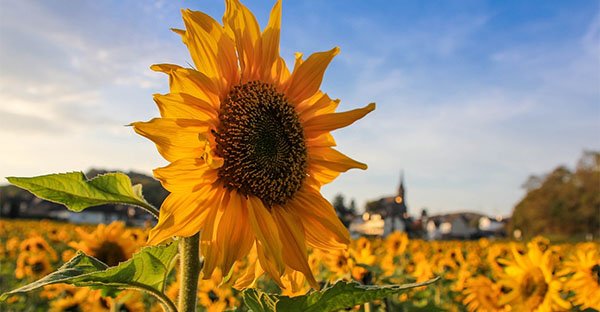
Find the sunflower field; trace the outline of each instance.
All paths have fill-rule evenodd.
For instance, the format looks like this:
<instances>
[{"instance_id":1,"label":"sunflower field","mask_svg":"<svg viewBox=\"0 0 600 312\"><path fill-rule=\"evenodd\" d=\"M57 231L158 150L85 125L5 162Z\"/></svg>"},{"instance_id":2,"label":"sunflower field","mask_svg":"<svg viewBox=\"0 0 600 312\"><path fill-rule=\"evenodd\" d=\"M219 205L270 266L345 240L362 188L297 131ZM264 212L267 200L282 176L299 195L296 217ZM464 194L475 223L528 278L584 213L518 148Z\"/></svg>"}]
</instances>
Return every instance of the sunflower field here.
<instances>
[{"instance_id":1,"label":"sunflower field","mask_svg":"<svg viewBox=\"0 0 600 312\"><path fill-rule=\"evenodd\" d=\"M323 283L331 283L341 280L354 281L366 285L384 285L426 281L439 275L440 280L426 287L415 288L401 294L354 307L354 311L598 311L600 307L600 244L591 242L572 244L551 244L545 237L537 237L527 242L492 241L485 239L474 241L428 241L409 239L405 233L396 232L385 238L360 238L352 240L349 250L326 254L315 250L309 254L309 263L317 280ZM125 227L123 223L115 222L108 225L76 225L51 221L17 221L1 220L0 225L0 292L4 293L42 277L55 270L68 261L80 250L112 266L128 259L146 243L149 229ZM0 305L1 311L162 311L160 304L151 296L136 291L128 290L110 294L90 288L55 283L24 295L13 295ZM256 255L250 254L249 261L236 264L230 277L221 282L223 277L218 270L209 278L201 280L197 291L198 309L207 311L244 310L243 299L236 286L251 277L245 267ZM307 293L311 288L301 273L283 275L281 282L287 287L283 291L267 276L256 280L257 288L291 297ZM178 293L179 283L176 272L178 267L174 266L164 286L166 295L175 300Z\"/></svg>"}]
</instances>

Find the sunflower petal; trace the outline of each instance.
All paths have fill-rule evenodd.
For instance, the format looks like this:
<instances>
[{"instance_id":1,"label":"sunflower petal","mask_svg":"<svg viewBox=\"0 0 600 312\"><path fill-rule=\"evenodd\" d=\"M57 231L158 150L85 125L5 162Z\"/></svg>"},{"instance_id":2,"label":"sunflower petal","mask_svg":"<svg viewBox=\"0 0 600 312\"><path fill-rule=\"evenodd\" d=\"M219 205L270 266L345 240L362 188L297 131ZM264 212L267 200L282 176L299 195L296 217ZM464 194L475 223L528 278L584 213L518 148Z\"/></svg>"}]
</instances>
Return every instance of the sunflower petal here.
<instances>
[{"instance_id":1,"label":"sunflower petal","mask_svg":"<svg viewBox=\"0 0 600 312\"><path fill-rule=\"evenodd\" d=\"M342 153L330 147L313 147L309 149L309 161L327 168L331 170L340 172L344 172L350 169L355 168L366 170L368 165L354 160L348 157Z\"/></svg>"},{"instance_id":2,"label":"sunflower petal","mask_svg":"<svg viewBox=\"0 0 600 312\"><path fill-rule=\"evenodd\" d=\"M218 177L217 170L212 170L202 159L196 158L186 158L177 160L162 168L158 168L153 171L154 175L169 192L188 192L195 191L206 185L212 184L217 181Z\"/></svg>"},{"instance_id":3,"label":"sunflower petal","mask_svg":"<svg viewBox=\"0 0 600 312\"><path fill-rule=\"evenodd\" d=\"M201 12L188 10L182 10L182 16L187 30L183 36L184 43L188 46L192 58L198 70L215 81L219 88L221 97L228 92L230 86L237 81L238 77L237 57L235 53L235 48L233 40L226 34L220 24L211 17Z\"/></svg>"},{"instance_id":4,"label":"sunflower petal","mask_svg":"<svg viewBox=\"0 0 600 312\"><path fill-rule=\"evenodd\" d=\"M255 17L250 10L237 0L226 0L226 11L223 17L223 21L226 31L234 34L236 47L239 58L241 70L241 81L245 82L259 79L259 69L262 51L261 50L262 42L259 25Z\"/></svg>"},{"instance_id":5,"label":"sunflower petal","mask_svg":"<svg viewBox=\"0 0 600 312\"><path fill-rule=\"evenodd\" d=\"M151 140L155 143L160 154L167 160L172 162L184 158L195 158L199 156L204 152L207 139L210 129L209 124L197 120L183 119L155 118L147 122L136 122L131 124L137 133Z\"/></svg>"},{"instance_id":6,"label":"sunflower petal","mask_svg":"<svg viewBox=\"0 0 600 312\"><path fill-rule=\"evenodd\" d=\"M277 65L280 56L279 54L281 19L281 0L278 0L273 7L271 12L269 21L265 29L262 34L262 60L261 80L271 83L279 82L278 76L273 76L272 68Z\"/></svg>"},{"instance_id":7,"label":"sunflower petal","mask_svg":"<svg viewBox=\"0 0 600 312\"><path fill-rule=\"evenodd\" d=\"M327 67L335 55L339 54L339 48L336 47L331 50L324 52L313 53L308 59L296 67L289 78L287 88L286 95L291 102L295 104L298 104L312 96L319 90L325 71Z\"/></svg>"},{"instance_id":8,"label":"sunflower petal","mask_svg":"<svg viewBox=\"0 0 600 312\"><path fill-rule=\"evenodd\" d=\"M169 75L170 83L170 93L182 93L191 94L195 97L212 105L215 109L219 110L220 104L219 89L213 80L204 74L195 70L181 67L177 65L167 64L156 64L151 66L152 70L165 73Z\"/></svg>"},{"instance_id":9,"label":"sunflower petal","mask_svg":"<svg viewBox=\"0 0 600 312\"><path fill-rule=\"evenodd\" d=\"M265 251L265 247L258 241L256 243L256 249L258 256L259 267L265 272L269 273L274 282L281 287L283 285L281 282L281 277L282 273L280 273L278 265L275 264L270 260Z\"/></svg>"},{"instance_id":10,"label":"sunflower petal","mask_svg":"<svg viewBox=\"0 0 600 312\"><path fill-rule=\"evenodd\" d=\"M148 245L156 245L173 236L179 236L188 237L198 232L203 226L209 211L203 203L210 202L211 197L214 197L215 193L207 190L211 187L207 187L197 192L180 194L172 193L166 198L161 207L158 224L149 232Z\"/></svg>"},{"instance_id":11,"label":"sunflower petal","mask_svg":"<svg viewBox=\"0 0 600 312\"><path fill-rule=\"evenodd\" d=\"M319 135L315 137L307 138L306 141L306 145L309 147L332 147L337 145L334 138L333 137L330 132L326 132Z\"/></svg>"},{"instance_id":12,"label":"sunflower petal","mask_svg":"<svg viewBox=\"0 0 600 312\"><path fill-rule=\"evenodd\" d=\"M277 226L278 231L283 244L282 252L287 264L293 269L302 272L306 277L312 287L319 290L319 286L316 281L308 264L308 260L304 230L302 226L302 222L297 215L286 211L283 207L276 206L272 208L272 213Z\"/></svg>"},{"instance_id":13,"label":"sunflower petal","mask_svg":"<svg viewBox=\"0 0 600 312\"><path fill-rule=\"evenodd\" d=\"M230 199L227 206L224 209L222 217L219 223L216 237L216 241L221 251L220 254L222 258L220 261L223 274L227 275L231 269L235 261L240 260L243 256L247 255L251 248L255 239L252 229L248 221L248 209L245 203L245 198L240 194L232 190L230 193Z\"/></svg>"},{"instance_id":14,"label":"sunflower petal","mask_svg":"<svg viewBox=\"0 0 600 312\"><path fill-rule=\"evenodd\" d=\"M302 220L308 242L315 247L323 249L344 249L350 242L349 232L340 221L330 203L316 190L305 189L299 192L292 205L295 209L294 213Z\"/></svg>"},{"instance_id":15,"label":"sunflower petal","mask_svg":"<svg viewBox=\"0 0 600 312\"><path fill-rule=\"evenodd\" d=\"M244 270L240 277L238 277L232 287L238 290L242 290L249 287L254 287L256 280L265 272L259 263L256 244L255 244L251 250L248 258L248 266Z\"/></svg>"},{"instance_id":16,"label":"sunflower petal","mask_svg":"<svg viewBox=\"0 0 600 312\"><path fill-rule=\"evenodd\" d=\"M216 241L216 234L215 230L216 226L221 220L223 213L223 209L220 209L224 202L228 201L229 196L229 192L223 192L211 207L206 219L205 226L202 230L200 237L200 247L204 260L202 271L204 279L209 279L212 275L214 270L217 266L220 258L220 249Z\"/></svg>"},{"instance_id":17,"label":"sunflower petal","mask_svg":"<svg viewBox=\"0 0 600 312\"><path fill-rule=\"evenodd\" d=\"M297 111L299 112L299 116L302 121L308 120L318 114L325 114L334 113L340 102L340 99L333 100L326 94L321 92L317 92L313 98L307 100L302 103L297 107Z\"/></svg>"},{"instance_id":18,"label":"sunflower petal","mask_svg":"<svg viewBox=\"0 0 600 312\"><path fill-rule=\"evenodd\" d=\"M265 249L267 254L273 257L275 261L276 267L275 271L279 273L279 275L283 274L285 267L281 252L282 248L282 244L277 231L272 230L276 228L276 224L270 212L266 208L260 199L253 196L249 196L248 201L248 209L250 222L257 239Z\"/></svg>"},{"instance_id":19,"label":"sunflower petal","mask_svg":"<svg viewBox=\"0 0 600 312\"><path fill-rule=\"evenodd\" d=\"M346 112L325 114L316 116L306 121L304 127L307 137L314 137L323 133L345 127L353 123L357 120L360 119L375 109L375 103L370 103L370 104L362 108L352 110Z\"/></svg>"},{"instance_id":20,"label":"sunflower petal","mask_svg":"<svg viewBox=\"0 0 600 312\"><path fill-rule=\"evenodd\" d=\"M184 93L169 93L164 95L158 94L154 94L154 99L159 109L160 113L163 118L174 118L195 119L205 121L214 121L218 119L218 113L212 104L188 94Z\"/></svg>"},{"instance_id":21,"label":"sunflower petal","mask_svg":"<svg viewBox=\"0 0 600 312\"><path fill-rule=\"evenodd\" d=\"M314 181L319 187L329 183L336 179L341 173L340 171L335 171L321 165L311 162L313 163L309 163L307 171L309 172L309 176L314 179Z\"/></svg>"}]
</instances>

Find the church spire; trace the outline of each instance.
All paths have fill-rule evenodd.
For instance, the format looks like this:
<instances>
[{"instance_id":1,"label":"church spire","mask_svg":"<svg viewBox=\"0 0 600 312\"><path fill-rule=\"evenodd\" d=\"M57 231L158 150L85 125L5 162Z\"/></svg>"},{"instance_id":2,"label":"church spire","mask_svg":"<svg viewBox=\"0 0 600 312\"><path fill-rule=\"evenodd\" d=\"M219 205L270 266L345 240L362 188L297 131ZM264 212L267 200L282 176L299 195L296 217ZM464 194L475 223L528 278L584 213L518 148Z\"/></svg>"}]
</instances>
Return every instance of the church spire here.
<instances>
[{"instance_id":1,"label":"church spire","mask_svg":"<svg viewBox=\"0 0 600 312\"><path fill-rule=\"evenodd\" d=\"M404 180L404 173L402 169L400 172L400 183L398 189L398 193L397 195L404 199L405 195Z\"/></svg>"}]
</instances>

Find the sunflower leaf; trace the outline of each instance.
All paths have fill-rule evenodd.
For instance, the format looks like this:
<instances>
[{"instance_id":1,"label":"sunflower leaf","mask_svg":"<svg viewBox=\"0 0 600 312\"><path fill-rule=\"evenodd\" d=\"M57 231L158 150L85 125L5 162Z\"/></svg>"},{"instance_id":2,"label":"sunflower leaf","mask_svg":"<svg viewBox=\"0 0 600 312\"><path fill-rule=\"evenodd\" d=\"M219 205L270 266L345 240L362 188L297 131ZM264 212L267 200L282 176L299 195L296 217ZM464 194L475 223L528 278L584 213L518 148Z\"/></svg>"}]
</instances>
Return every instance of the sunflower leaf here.
<instances>
[{"instance_id":1,"label":"sunflower leaf","mask_svg":"<svg viewBox=\"0 0 600 312\"><path fill-rule=\"evenodd\" d=\"M340 281L319 291L312 291L303 296L291 297L267 294L255 289L251 289L245 290L243 294L246 305L254 312L289 311L336 311L342 309L349 308L372 301L383 299L389 296L397 294L412 288L428 285L437 281L440 277L421 283L415 283L400 285L386 285L382 286L374 285L361 285L355 282Z\"/></svg>"},{"instance_id":2,"label":"sunflower leaf","mask_svg":"<svg viewBox=\"0 0 600 312\"><path fill-rule=\"evenodd\" d=\"M39 280L22 287L0 295L0 301L5 301L9 296L31 291L50 284L64 283L82 287L91 287L97 289L101 289L110 293L116 290L129 289L136 289L148 292L156 296L166 304L170 303L169 299L165 297L162 291L174 258L177 254L177 244L173 243L169 245L146 247L137 253L130 259L113 267L109 267L95 258L78 251L76 256L62 266L56 271Z\"/></svg>"},{"instance_id":3,"label":"sunflower leaf","mask_svg":"<svg viewBox=\"0 0 600 312\"><path fill-rule=\"evenodd\" d=\"M90 207L106 204L124 204L136 206L143 208L157 216L159 211L146 201L143 196L141 190L141 185L136 185L132 186L130 178L126 175L118 172L99 175L92 179L88 180L82 171L66 173L52 174L34 177L6 177L9 182L28 191L41 198L49 201L65 205L70 210L78 212Z\"/></svg>"}]
</instances>

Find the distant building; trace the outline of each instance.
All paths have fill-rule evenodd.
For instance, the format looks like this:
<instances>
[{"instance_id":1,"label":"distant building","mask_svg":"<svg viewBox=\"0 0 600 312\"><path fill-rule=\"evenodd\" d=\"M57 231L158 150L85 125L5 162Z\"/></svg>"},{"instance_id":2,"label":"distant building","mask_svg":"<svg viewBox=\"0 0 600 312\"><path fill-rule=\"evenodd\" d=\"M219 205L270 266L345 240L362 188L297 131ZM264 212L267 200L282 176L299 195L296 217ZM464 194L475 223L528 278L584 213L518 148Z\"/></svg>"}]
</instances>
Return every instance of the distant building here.
<instances>
[{"instance_id":1,"label":"distant building","mask_svg":"<svg viewBox=\"0 0 600 312\"><path fill-rule=\"evenodd\" d=\"M493 219L487 216L478 213L466 212L460 213L453 213L433 216L429 217L426 226L426 238L431 240L442 239L475 239L483 237L506 237L505 228L506 220L499 217Z\"/></svg>"},{"instance_id":2,"label":"distant building","mask_svg":"<svg viewBox=\"0 0 600 312\"><path fill-rule=\"evenodd\" d=\"M385 197L372 201L367 204L366 211L362 218L354 221L354 225L351 225L351 229L361 229L363 234L368 235L375 235L386 236L395 231L401 231L408 232L411 220L408 215L408 208L406 202L406 192L404 184L404 175L401 173L399 186L395 195Z\"/></svg>"}]
</instances>

